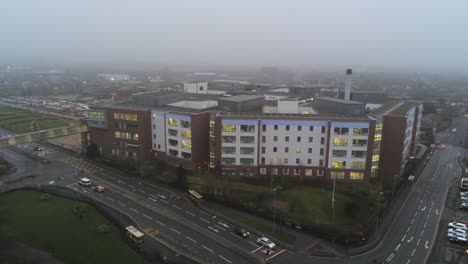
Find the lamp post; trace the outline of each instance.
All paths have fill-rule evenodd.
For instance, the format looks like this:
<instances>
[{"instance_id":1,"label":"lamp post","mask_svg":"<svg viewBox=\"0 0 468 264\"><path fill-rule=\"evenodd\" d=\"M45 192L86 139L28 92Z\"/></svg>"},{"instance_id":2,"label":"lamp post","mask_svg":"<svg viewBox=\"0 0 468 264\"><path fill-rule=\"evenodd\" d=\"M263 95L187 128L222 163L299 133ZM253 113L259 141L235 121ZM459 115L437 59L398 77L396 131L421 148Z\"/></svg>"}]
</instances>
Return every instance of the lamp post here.
<instances>
[{"instance_id":1,"label":"lamp post","mask_svg":"<svg viewBox=\"0 0 468 264\"><path fill-rule=\"evenodd\" d=\"M281 186L276 186L278 187L273 188L274 195L273 212L273 226L272 230L274 234L275 233L276 217L276 196L277 198L276 192L279 190L281 190Z\"/></svg>"},{"instance_id":2,"label":"lamp post","mask_svg":"<svg viewBox=\"0 0 468 264\"><path fill-rule=\"evenodd\" d=\"M377 210L377 219L376 228L376 232L379 232L379 226L380 214L379 216L380 212L381 196L383 194L385 194L381 191L382 187L380 185L379 187L378 202L377 207L378 205Z\"/></svg>"},{"instance_id":3,"label":"lamp post","mask_svg":"<svg viewBox=\"0 0 468 264\"><path fill-rule=\"evenodd\" d=\"M332 245L333 243L333 248L335 248L335 241L336 231L335 214L335 194L336 180L336 176L333 176L333 181L332 198L331 204L332 210L332 219L334 231L334 235Z\"/></svg>"}]
</instances>

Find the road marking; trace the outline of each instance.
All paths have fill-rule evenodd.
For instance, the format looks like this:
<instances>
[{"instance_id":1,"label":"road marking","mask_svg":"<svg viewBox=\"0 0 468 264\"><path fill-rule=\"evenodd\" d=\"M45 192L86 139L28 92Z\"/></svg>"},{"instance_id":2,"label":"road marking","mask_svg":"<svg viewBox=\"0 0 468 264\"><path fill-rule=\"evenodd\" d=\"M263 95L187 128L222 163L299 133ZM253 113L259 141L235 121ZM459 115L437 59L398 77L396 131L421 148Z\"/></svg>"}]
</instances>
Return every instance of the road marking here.
<instances>
[{"instance_id":1,"label":"road marking","mask_svg":"<svg viewBox=\"0 0 468 264\"><path fill-rule=\"evenodd\" d=\"M186 213L191 215L194 216L196 215L188 211L185 211Z\"/></svg>"},{"instance_id":2,"label":"road marking","mask_svg":"<svg viewBox=\"0 0 468 264\"><path fill-rule=\"evenodd\" d=\"M163 195L159 195L158 193L158 196L164 199L165 199L167 198Z\"/></svg>"},{"instance_id":3,"label":"road marking","mask_svg":"<svg viewBox=\"0 0 468 264\"><path fill-rule=\"evenodd\" d=\"M389 262L393 259L394 255L394 253L392 253L388 256L390 257L387 257L386 261Z\"/></svg>"},{"instance_id":4,"label":"road marking","mask_svg":"<svg viewBox=\"0 0 468 264\"><path fill-rule=\"evenodd\" d=\"M218 221L219 224L227 228L229 228L229 226L228 225Z\"/></svg>"},{"instance_id":5,"label":"road marking","mask_svg":"<svg viewBox=\"0 0 468 264\"><path fill-rule=\"evenodd\" d=\"M219 256L219 257L229 263L233 263L231 261L227 259L220 255Z\"/></svg>"},{"instance_id":6,"label":"road marking","mask_svg":"<svg viewBox=\"0 0 468 264\"><path fill-rule=\"evenodd\" d=\"M252 253L254 253L260 249L264 247L260 246L259 247L251 252Z\"/></svg>"},{"instance_id":7,"label":"road marking","mask_svg":"<svg viewBox=\"0 0 468 264\"><path fill-rule=\"evenodd\" d=\"M108 199L112 201L116 201L115 200L109 197L105 197Z\"/></svg>"},{"instance_id":8,"label":"road marking","mask_svg":"<svg viewBox=\"0 0 468 264\"><path fill-rule=\"evenodd\" d=\"M169 228L180 235L181 233L177 230L173 228Z\"/></svg>"},{"instance_id":9,"label":"road marking","mask_svg":"<svg viewBox=\"0 0 468 264\"><path fill-rule=\"evenodd\" d=\"M78 189L74 187L69 187L72 189L76 191L80 191Z\"/></svg>"},{"instance_id":10,"label":"road marking","mask_svg":"<svg viewBox=\"0 0 468 264\"><path fill-rule=\"evenodd\" d=\"M409 264L411 260L412 259L408 259L406 263L407 264Z\"/></svg>"},{"instance_id":11,"label":"road marking","mask_svg":"<svg viewBox=\"0 0 468 264\"><path fill-rule=\"evenodd\" d=\"M438 215L439 215L439 210L436 209L435 213Z\"/></svg>"},{"instance_id":12,"label":"road marking","mask_svg":"<svg viewBox=\"0 0 468 264\"><path fill-rule=\"evenodd\" d=\"M284 252L286 249L285 249L281 250L281 251L266 259L268 261L270 259L271 259L276 256Z\"/></svg>"},{"instance_id":13,"label":"road marking","mask_svg":"<svg viewBox=\"0 0 468 264\"><path fill-rule=\"evenodd\" d=\"M214 225L215 227L221 230L225 231L227 230L217 225Z\"/></svg>"},{"instance_id":14,"label":"road marking","mask_svg":"<svg viewBox=\"0 0 468 264\"><path fill-rule=\"evenodd\" d=\"M426 228L427 224L427 220L424 225L424 228Z\"/></svg>"},{"instance_id":15,"label":"road marking","mask_svg":"<svg viewBox=\"0 0 468 264\"><path fill-rule=\"evenodd\" d=\"M406 233L401 240L402 243L405 239L406 237Z\"/></svg>"},{"instance_id":16,"label":"road marking","mask_svg":"<svg viewBox=\"0 0 468 264\"><path fill-rule=\"evenodd\" d=\"M109 176L111 179L116 180L116 178L112 176Z\"/></svg>"},{"instance_id":17,"label":"road marking","mask_svg":"<svg viewBox=\"0 0 468 264\"><path fill-rule=\"evenodd\" d=\"M426 206L425 205L422 209L422 211L425 211L426 210Z\"/></svg>"},{"instance_id":18,"label":"road marking","mask_svg":"<svg viewBox=\"0 0 468 264\"><path fill-rule=\"evenodd\" d=\"M157 220L156 221L157 223L163 226L167 226L165 224Z\"/></svg>"},{"instance_id":19,"label":"road marking","mask_svg":"<svg viewBox=\"0 0 468 264\"><path fill-rule=\"evenodd\" d=\"M401 243L400 243L396 246L395 251L398 251L401 245Z\"/></svg>"},{"instance_id":20,"label":"road marking","mask_svg":"<svg viewBox=\"0 0 468 264\"><path fill-rule=\"evenodd\" d=\"M203 218L200 218L201 220L207 223L211 223L209 221Z\"/></svg>"},{"instance_id":21,"label":"road marking","mask_svg":"<svg viewBox=\"0 0 468 264\"><path fill-rule=\"evenodd\" d=\"M420 203L421 205L423 202L423 200L421 200Z\"/></svg>"},{"instance_id":22,"label":"road marking","mask_svg":"<svg viewBox=\"0 0 468 264\"><path fill-rule=\"evenodd\" d=\"M185 237L195 243L197 243L197 241L187 236L185 236Z\"/></svg>"},{"instance_id":23,"label":"road marking","mask_svg":"<svg viewBox=\"0 0 468 264\"><path fill-rule=\"evenodd\" d=\"M143 214L142 213L143 216L149 219L152 219L150 216Z\"/></svg>"},{"instance_id":24,"label":"road marking","mask_svg":"<svg viewBox=\"0 0 468 264\"><path fill-rule=\"evenodd\" d=\"M413 237L412 235L411 239L407 240L408 243L412 242L413 238Z\"/></svg>"},{"instance_id":25,"label":"road marking","mask_svg":"<svg viewBox=\"0 0 468 264\"><path fill-rule=\"evenodd\" d=\"M128 184L131 188L135 189L136 188L132 185Z\"/></svg>"},{"instance_id":26,"label":"road marking","mask_svg":"<svg viewBox=\"0 0 468 264\"><path fill-rule=\"evenodd\" d=\"M413 218L411 222L412 225L415 219Z\"/></svg>"},{"instance_id":27,"label":"road marking","mask_svg":"<svg viewBox=\"0 0 468 264\"><path fill-rule=\"evenodd\" d=\"M429 210L429 214L432 210L432 206Z\"/></svg>"},{"instance_id":28,"label":"road marking","mask_svg":"<svg viewBox=\"0 0 468 264\"><path fill-rule=\"evenodd\" d=\"M418 246L420 242L420 237L417 242L416 246Z\"/></svg>"},{"instance_id":29,"label":"road marking","mask_svg":"<svg viewBox=\"0 0 468 264\"><path fill-rule=\"evenodd\" d=\"M419 211L415 211L414 217L416 217L418 212Z\"/></svg>"},{"instance_id":30,"label":"road marking","mask_svg":"<svg viewBox=\"0 0 468 264\"><path fill-rule=\"evenodd\" d=\"M163 202L167 204L170 204L166 201L164 200L160 200Z\"/></svg>"},{"instance_id":31,"label":"road marking","mask_svg":"<svg viewBox=\"0 0 468 264\"><path fill-rule=\"evenodd\" d=\"M128 208L131 210L137 213L138 213L138 211L132 208Z\"/></svg>"},{"instance_id":32,"label":"road marking","mask_svg":"<svg viewBox=\"0 0 468 264\"><path fill-rule=\"evenodd\" d=\"M205 246L203 244L202 246L203 248L213 253L213 251Z\"/></svg>"},{"instance_id":33,"label":"road marking","mask_svg":"<svg viewBox=\"0 0 468 264\"><path fill-rule=\"evenodd\" d=\"M208 228L218 233L219 233L219 231L210 226Z\"/></svg>"},{"instance_id":34,"label":"road marking","mask_svg":"<svg viewBox=\"0 0 468 264\"><path fill-rule=\"evenodd\" d=\"M413 256L416 250L416 248L414 248L412 252L411 256Z\"/></svg>"},{"instance_id":35,"label":"road marking","mask_svg":"<svg viewBox=\"0 0 468 264\"><path fill-rule=\"evenodd\" d=\"M156 202L158 201L150 197L148 197L148 199L154 202Z\"/></svg>"},{"instance_id":36,"label":"road marking","mask_svg":"<svg viewBox=\"0 0 468 264\"><path fill-rule=\"evenodd\" d=\"M423 233L424 233L424 229L423 229L420 236L422 237Z\"/></svg>"},{"instance_id":37,"label":"road marking","mask_svg":"<svg viewBox=\"0 0 468 264\"><path fill-rule=\"evenodd\" d=\"M425 247L427 250L429 248L428 243L429 241L426 240Z\"/></svg>"},{"instance_id":38,"label":"road marking","mask_svg":"<svg viewBox=\"0 0 468 264\"><path fill-rule=\"evenodd\" d=\"M428 220L430 215L428 213L427 218Z\"/></svg>"},{"instance_id":39,"label":"road marking","mask_svg":"<svg viewBox=\"0 0 468 264\"><path fill-rule=\"evenodd\" d=\"M406 232L408 233L411 227L410 225L409 227L408 227Z\"/></svg>"},{"instance_id":40,"label":"road marking","mask_svg":"<svg viewBox=\"0 0 468 264\"><path fill-rule=\"evenodd\" d=\"M175 205L171 205L174 207L180 210L183 210L181 208Z\"/></svg>"},{"instance_id":41,"label":"road marking","mask_svg":"<svg viewBox=\"0 0 468 264\"><path fill-rule=\"evenodd\" d=\"M249 243L256 247L258 246L258 245L250 241L249 242ZM236 235L235 235L236 237L238 236ZM233 233L233 235L234 235L234 234Z\"/></svg>"},{"instance_id":42,"label":"road marking","mask_svg":"<svg viewBox=\"0 0 468 264\"><path fill-rule=\"evenodd\" d=\"M121 206L126 207L126 205L120 202L118 202Z\"/></svg>"},{"instance_id":43,"label":"road marking","mask_svg":"<svg viewBox=\"0 0 468 264\"><path fill-rule=\"evenodd\" d=\"M146 192L142 190L138 190L139 192L146 193Z\"/></svg>"}]
</instances>

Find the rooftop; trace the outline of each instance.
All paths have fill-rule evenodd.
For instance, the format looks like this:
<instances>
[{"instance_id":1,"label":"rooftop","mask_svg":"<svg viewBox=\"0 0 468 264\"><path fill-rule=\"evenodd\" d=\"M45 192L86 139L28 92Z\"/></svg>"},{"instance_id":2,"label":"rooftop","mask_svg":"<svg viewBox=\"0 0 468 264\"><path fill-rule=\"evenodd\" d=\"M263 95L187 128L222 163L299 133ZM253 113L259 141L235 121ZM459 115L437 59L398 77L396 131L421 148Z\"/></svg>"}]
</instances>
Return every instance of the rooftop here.
<instances>
[{"instance_id":1,"label":"rooftop","mask_svg":"<svg viewBox=\"0 0 468 264\"><path fill-rule=\"evenodd\" d=\"M385 104L371 113L374 116L387 115L404 116L410 109L417 106L421 104L421 102L409 100L405 101L395 101Z\"/></svg>"},{"instance_id":2,"label":"rooftop","mask_svg":"<svg viewBox=\"0 0 468 264\"><path fill-rule=\"evenodd\" d=\"M264 99L264 96L254 95L236 95L238 96L225 97L221 97L217 100L236 102L250 101L253 100Z\"/></svg>"},{"instance_id":3,"label":"rooftop","mask_svg":"<svg viewBox=\"0 0 468 264\"><path fill-rule=\"evenodd\" d=\"M316 100L320 100L332 102L336 103L347 104L363 104L365 103L354 101L341 99L337 98L329 97L317 97Z\"/></svg>"}]
</instances>

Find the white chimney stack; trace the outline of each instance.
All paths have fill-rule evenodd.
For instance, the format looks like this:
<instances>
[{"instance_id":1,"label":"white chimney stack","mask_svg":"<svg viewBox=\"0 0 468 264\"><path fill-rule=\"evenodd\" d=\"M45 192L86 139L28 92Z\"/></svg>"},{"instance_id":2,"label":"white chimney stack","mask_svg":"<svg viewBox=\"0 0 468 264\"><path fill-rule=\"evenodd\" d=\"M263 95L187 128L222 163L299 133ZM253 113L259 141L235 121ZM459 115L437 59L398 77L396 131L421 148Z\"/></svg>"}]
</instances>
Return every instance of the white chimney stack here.
<instances>
[{"instance_id":1,"label":"white chimney stack","mask_svg":"<svg viewBox=\"0 0 468 264\"><path fill-rule=\"evenodd\" d=\"M345 90L344 99L347 100L351 100L351 94L352 76L352 69L347 69L346 71L345 86Z\"/></svg>"}]
</instances>

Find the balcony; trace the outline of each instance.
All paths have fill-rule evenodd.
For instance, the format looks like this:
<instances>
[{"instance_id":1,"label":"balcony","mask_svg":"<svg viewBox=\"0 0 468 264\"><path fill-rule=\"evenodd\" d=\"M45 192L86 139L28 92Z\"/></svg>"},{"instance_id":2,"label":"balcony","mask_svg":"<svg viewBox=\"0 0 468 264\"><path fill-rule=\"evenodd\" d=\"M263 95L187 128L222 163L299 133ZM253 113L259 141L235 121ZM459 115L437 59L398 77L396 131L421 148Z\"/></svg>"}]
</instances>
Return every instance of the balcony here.
<instances>
[{"instance_id":1,"label":"balcony","mask_svg":"<svg viewBox=\"0 0 468 264\"><path fill-rule=\"evenodd\" d=\"M250 148L242 147L240 149L240 154L247 155L253 155L254 153L254 148Z\"/></svg>"},{"instance_id":2,"label":"balcony","mask_svg":"<svg viewBox=\"0 0 468 264\"><path fill-rule=\"evenodd\" d=\"M222 149L222 153L225 154L236 154L236 148L234 147L223 147Z\"/></svg>"},{"instance_id":3,"label":"balcony","mask_svg":"<svg viewBox=\"0 0 468 264\"><path fill-rule=\"evenodd\" d=\"M241 136L240 138L240 142L243 144L253 144L255 140L255 137L251 136Z\"/></svg>"},{"instance_id":4,"label":"balcony","mask_svg":"<svg viewBox=\"0 0 468 264\"><path fill-rule=\"evenodd\" d=\"M178 145L179 145L177 140L172 140L171 138L168 142L170 146L178 147Z\"/></svg>"},{"instance_id":5,"label":"balcony","mask_svg":"<svg viewBox=\"0 0 468 264\"><path fill-rule=\"evenodd\" d=\"M168 134L171 136L177 137L178 135L178 131L173 129L168 129Z\"/></svg>"},{"instance_id":6,"label":"balcony","mask_svg":"<svg viewBox=\"0 0 468 264\"><path fill-rule=\"evenodd\" d=\"M223 136L222 138L222 142L225 143L236 143L236 137L234 136Z\"/></svg>"}]
</instances>

